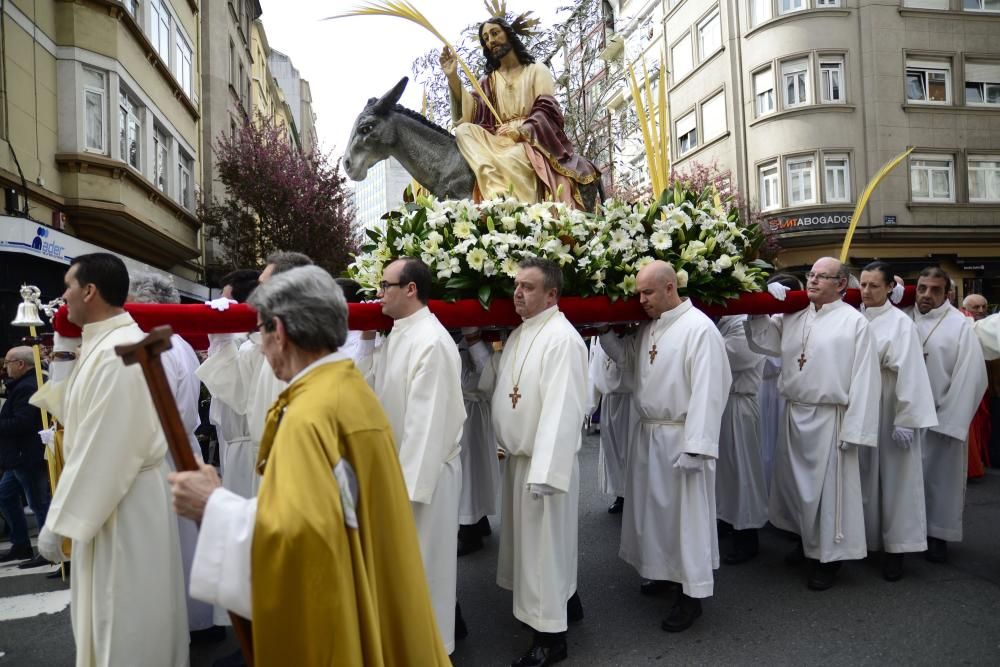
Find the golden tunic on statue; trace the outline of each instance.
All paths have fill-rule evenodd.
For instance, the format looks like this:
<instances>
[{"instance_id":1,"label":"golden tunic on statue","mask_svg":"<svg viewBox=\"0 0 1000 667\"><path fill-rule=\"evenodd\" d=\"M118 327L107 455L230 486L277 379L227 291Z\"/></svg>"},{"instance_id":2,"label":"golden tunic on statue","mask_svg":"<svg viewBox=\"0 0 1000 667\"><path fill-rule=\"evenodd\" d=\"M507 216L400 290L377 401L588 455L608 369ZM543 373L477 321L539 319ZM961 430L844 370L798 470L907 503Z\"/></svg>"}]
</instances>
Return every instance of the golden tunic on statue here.
<instances>
[{"instance_id":1,"label":"golden tunic on statue","mask_svg":"<svg viewBox=\"0 0 1000 667\"><path fill-rule=\"evenodd\" d=\"M498 134L493 134L474 122L477 100L464 88L461 103L461 115L456 121L456 138L459 149L476 176L478 187L483 199L506 194L513 186L513 197L522 202L537 202L542 200L544 192L524 144ZM523 67L508 80L498 70L489 75L495 95L494 106L502 122L517 128L529 114L538 96L555 94L551 73L544 65L531 64ZM560 199L572 204L570 189L564 189Z\"/></svg>"},{"instance_id":2,"label":"golden tunic on statue","mask_svg":"<svg viewBox=\"0 0 1000 667\"><path fill-rule=\"evenodd\" d=\"M263 476L260 487L252 547L252 609L255 658L258 665L450 665L437 628L422 564L410 501L398 461L390 425L370 388L350 360L320 365L286 388L269 411L257 465Z\"/></svg>"}]
</instances>

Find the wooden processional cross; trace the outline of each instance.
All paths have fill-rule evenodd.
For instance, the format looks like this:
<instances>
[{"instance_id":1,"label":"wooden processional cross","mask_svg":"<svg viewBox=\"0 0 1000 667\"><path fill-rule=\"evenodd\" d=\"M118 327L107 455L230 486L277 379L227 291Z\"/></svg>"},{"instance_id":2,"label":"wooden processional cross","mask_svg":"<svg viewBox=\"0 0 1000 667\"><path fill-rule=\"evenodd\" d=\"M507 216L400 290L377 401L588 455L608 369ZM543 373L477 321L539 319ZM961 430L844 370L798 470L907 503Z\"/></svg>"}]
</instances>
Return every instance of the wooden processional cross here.
<instances>
[{"instance_id":1,"label":"wooden processional cross","mask_svg":"<svg viewBox=\"0 0 1000 667\"><path fill-rule=\"evenodd\" d=\"M800 372L802 370L807 360L805 356L804 352L802 352L797 360Z\"/></svg>"},{"instance_id":2,"label":"wooden processional cross","mask_svg":"<svg viewBox=\"0 0 1000 667\"><path fill-rule=\"evenodd\" d=\"M170 326L155 327L142 341L134 344L116 346L115 351L123 360L126 365L140 364L170 450L177 471L195 471L199 469L160 360L160 355L171 348L172 330ZM229 615L247 665L253 667L252 625L249 620L230 611Z\"/></svg>"}]
</instances>

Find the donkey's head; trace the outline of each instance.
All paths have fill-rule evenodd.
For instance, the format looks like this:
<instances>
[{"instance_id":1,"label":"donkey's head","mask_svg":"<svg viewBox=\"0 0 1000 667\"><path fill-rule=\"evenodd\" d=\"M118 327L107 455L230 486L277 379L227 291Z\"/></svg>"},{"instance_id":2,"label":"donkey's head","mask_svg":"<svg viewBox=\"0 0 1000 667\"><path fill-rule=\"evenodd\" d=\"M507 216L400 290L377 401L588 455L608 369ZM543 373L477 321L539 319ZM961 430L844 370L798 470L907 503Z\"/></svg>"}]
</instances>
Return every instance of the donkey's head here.
<instances>
[{"instance_id":1,"label":"donkey's head","mask_svg":"<svg viewBox=\"0 0 1000 667\"><path fill-rule=\"evenodd\" d=\"M355 122L349 139L343 162L345 172L352 180L359 181L365 179L369 167L390 156L397 139L397 128L392 121L392 113L408 82L408 77L403 77L393 88L380 98L370 98Z\"/></svg>"}]
</instances>

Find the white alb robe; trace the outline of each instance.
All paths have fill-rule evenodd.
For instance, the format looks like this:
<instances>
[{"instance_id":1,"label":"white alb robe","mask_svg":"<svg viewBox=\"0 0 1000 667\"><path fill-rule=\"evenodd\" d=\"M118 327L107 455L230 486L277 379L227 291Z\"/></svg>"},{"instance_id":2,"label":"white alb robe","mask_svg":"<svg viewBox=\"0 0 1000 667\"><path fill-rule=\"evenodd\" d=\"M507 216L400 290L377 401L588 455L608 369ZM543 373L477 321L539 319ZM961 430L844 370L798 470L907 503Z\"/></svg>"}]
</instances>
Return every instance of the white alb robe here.
<instances>
[{"instance_id":1,"label":"white alb robe","mask_svg":"<svg viewBox=\"0 0 1000 667\"><path fill-rule=\"evenodd\" d=\"M720 566L716 524L715 481L721 423L732 379L724 341L714 323L688 300L640 327L637 337L622 340L613 334L602 334L601 343L608 355L633 376L634 400L641 428L629 463L619 556L635 568L646 579L680 582L686 595L696 598L710 597L714 590L714 570ZM673 466L678 459L690 454L699 457L702 471L687 473Z\"/></svg>"},{"instance_id":2,"label":"white alb robe","mask_svg":"<svg viewBox=\"0 0 1000 667\"><path fill-rule=\"evenodd\" d=\"M922 432L922 451L928 536L950 541L961 541L968 458L966 440L969 426L986 389L987 381L985 362L981 345L968 320L946 300L942 305L922 315L915 307L912 313L920 338L937 412L938 424Z\"/></svg>"},{"instance_id":3,"label":"white alb robe","mask_svg":"<svg viewBox=\"0 0 1000 667\"><path fill-rule=\"evenodd\" d=\"M745 315L721 317L717 325L725 343L733 382L722 418L715 488L718 518L730 524L737 530L761 528L767 523L768 495L761 448L758 397L765 357L751 350L747 342L744 330Z\"/></svg>"},{"instance_id":4,"label":"white alb robe","mask_svg":"<svg viewBox=\"0 0 1000 667\"><path fill-rule=\"evenodd\" d=\"M38 398L64 425L65 466L51 502L46 522L48 530L72 540L71 611L78 667L129 664L172 667L189 664L188 637L183 578L176 518L167 481L166 441L139 365L126 366L115 353L114 346L139 342L145 335L129 314L125 313L84 326L81 354L68 381L47 388Z\"/></svg>"},{"instance_id":5,"label":"white alb robe","mask_svg":"<svg viewBox=\"0 0 1000 667\"><path fill-rule=\"evenodd\" d=\"M987 361L991 361L1000 358L1000 314L995 314L974 323L973 327L982 346L984 357Z\"/></svg>"},{"instance_id":6,"label":"white alb robe","mask_svg":"<svg viewBox=\"0 0 1000 667\"><path fill-rule=\"evenodd\" d=\"M805 556L824 562L865 558L867 554L857 446L873 447L877 446L880 385L878 358L865 317L841 300L817 308L812 304L795 313L765 317L752 317L746 321L749 346L759 353L782 357L781 391L786 401L769 501L769 521L778 528L801 535ZM800 370L800 355L807 359Z\"/></svg>"},{"instance_id":7,"label":"white alb robe","mask_svg":"<svg viewBox=\"0 0 1000 667\"><path fill-rule=\"evenodd\" d=\"M770 490L774 467L774 458L780 431L780 425L784 418L785 401L777 385L781 374L781 357L765 356L761 382L758 394L758 400L760 412L760 433L762 460L767 488Z\"/></svg>"},{"instance_id":8,"label":"white alb robe","mask_svg":"<svg viewBox=\"0 0 1000 667\"><path fill-rule=\"evenodd\" d=\"M238 412L214 394L210 400L209 421L215 428L223 487L245 497L253 496L252 477L238 471L253 471L255 461L249 460L252 453L247 416ZM245 336L234 337L234 343L238 348L247 340ZM218 343L213 347L210 342L210 354L218 350Z\"/></svg>"},{"instance_id":9,"label":"white alb robe","mask_svg":"<svg viewBox=\"0 0 1000 667\"><path fill-rule=\"evenodd\" d=\"M633 432L631 375L624 372L602 349L599 338L595 337L590 346L589 381L601 398L601 416L600 443L598 462L598 483L600 490L604 493L620 497L625 497L626 471L631 438Z\"/></svg>"},{"instance_id":10,"label":"white alb robe","mask_svg":"<svg viewBox=\"0 0 1000 667\"><path fill-rule=\"evenodd\" d=\"M425 569L437 620L447 652L453 653L457 576L457 537L462 476L459 443L466 414L462 393L461 360L454 340L426 306L409 316L395 320L386 341L376 349L373 341L362 341L357 366L373 388L392 426L404 478L412 506Z\"/></svg>"},{"instance_id":11,"label":"white alb robe","mask_svg":"<svg viewBox=\"0 0 1000 667\"><path fill-rule=\"evenodd\" d=\"M507 452L503 480L501 541L498 560L497 585L513 592L513 615L537 631L551 633L567 630L566 603L577 589L579 471L577 456L581 443L586 404L587 350L583 340L555 304L525 321L511 333L500 358L491 402L493 423L499 447ZM545 488L551 495L533 494L534 488ZM515 408L512 397L516 384L518 397Z\"/></svg>"},{"instance_id":12,"label":"white alb robe","mask_svg":"<svg viewBox=\"0 0 1000 667\"><path fill-rule=\"evenodd\" d=\"M202 462L202 454L195 433L201 422L198 407L201 385L195 373L199 365L199 360L193 349L181 336L174 334L171 338L171 348L160 357L165 374L186 431L196 460ZM191 565L198 540L198 526L189 519L177 515L182 562L184 573L185 591L189 590ZM187 592L187 613L189 630L202 630L213 626L213 606L193 598ZM172 470L177 469L169 450L165 459Z\"/></svg>"},{"instance_id":13,"label":"white alb robe","mask_svg":"<svg viewBox=\"0 0 1000 667\"><path fill-rule=\"evenodd\" d=\"M883 306L863 309L877 350L881 369L881 393L878 447L859 450L859 458L868 550L895 553L920 552L926 550L926 518L920 437L915 437L908 447L901 447L892 437L895 426L917 430L937 425L936 410L917 331L913 321L899 309L887 301Z\"/></svg>"},{"instance_id":14,"label":"white alb robe","mask_svg":"<svg viewBox=\"0 0 1000 667\"><path fill-rule=\"evenodd\" d=\"M228 473L231 478L229 488L251 489L251 495L256 495L260 481L255 469L256 461L267 413L276 398L287 385L276 377L260 349L260 333L252 333L248 340L238 344L238 337L233 335L210 335L210 345L207 358L198 369L197 375L214 397L228 405L237 414L246 416L250 440L244 441L237 439L227 442L227 449L249 447L249 452L229 451L228 457L231 464ZM248 461L251 467L244 467Z\"/></svg>"},{"instance_id":15,"label":"white alb robe","mask_svg":"<svg viewBox=\"0 0 1000 667\"><path fill-rule=\"evenodd\" d=\"M470 346L464 340L459 342L459 350L462 362L462 389L467 418L462 432L461 445L462 482L459 518L461 525L473 525L484 517L497 513L497 497L500 487L500 470L497 455L497 446L491 418L490 404L491 394L480 389L482 375L496 373L492 352L487 344L481 341ZM485 384L492 385L495 381L488 379Z\"/></svg>"}]
</instances>

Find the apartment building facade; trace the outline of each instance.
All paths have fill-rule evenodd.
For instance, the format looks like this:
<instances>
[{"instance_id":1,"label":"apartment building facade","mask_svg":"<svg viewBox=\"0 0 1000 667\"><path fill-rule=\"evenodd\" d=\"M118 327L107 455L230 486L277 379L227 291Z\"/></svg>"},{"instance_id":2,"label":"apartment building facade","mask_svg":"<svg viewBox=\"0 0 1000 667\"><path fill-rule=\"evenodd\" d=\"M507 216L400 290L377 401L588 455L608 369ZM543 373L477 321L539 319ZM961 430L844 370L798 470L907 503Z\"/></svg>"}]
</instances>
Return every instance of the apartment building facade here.
<instances>
[{"instance_id":1,"label":"apartment building facade","mask_svg":"<svg viewBox=\"0 0 1000 667\"><path fill-rule=\"evenodd\" d=\"M255 121L266 119L273 123L284 132L290 144L300 148L299 137L293 112L284 94L270 68L269 57L271 50L262 21L258 19L253 22L251 29L252 78L251 85L251 115Z\"/></svg>"},{"instance_id":2,"label":"apartment building facade","mask_svg":"<svg viewBox=\"0 0 1000 667\"><path fill-rule=\"evenodd\" d=\"M318 147L318 140L315 125L315 115L312 105L312 96L310 84L306 79L302 78L299 71L292 62L290 57L279 51L271 49L268 55L268 65L282 92L291 112L298 135L301 148L307 154Z\"/></svg>"},{"instance_id":3,"label":"apartment building facade","mask_svg":"<svg viewBox=\"0 0 1000 667\"><path fill-rule=\"evenodd\" d=\"M993 301L1000 297L1000 284L991 278L1000 268L1000 36L1000 6L988 0L721 0L717 2L670 0L664 21L670 78L669 103L674 168L683 169L696 161L728 171L738 189L762 210L783 247L778 264L801 267L821 254L837 254L862 189L883 164L910 146L915 150L872 194L851 246L850 260L855 266L882 257L910 276L925 264L937 262L954 272L960 291L986 291Z\"/></svg>"}]
</instances>

